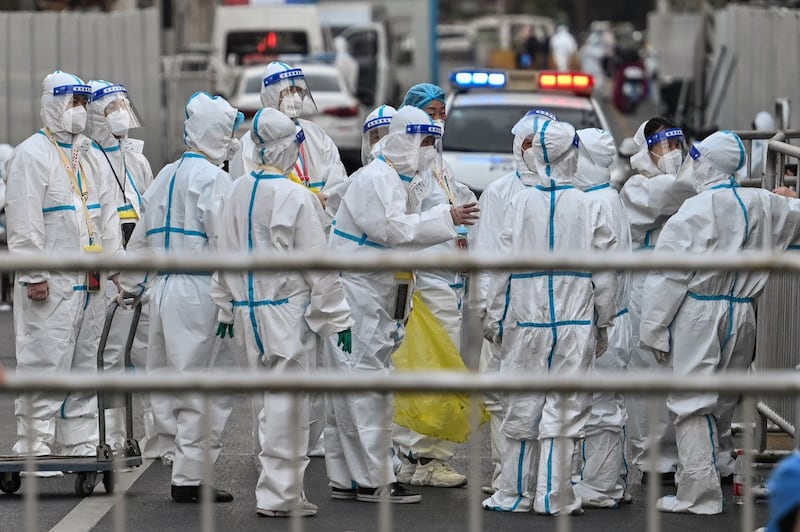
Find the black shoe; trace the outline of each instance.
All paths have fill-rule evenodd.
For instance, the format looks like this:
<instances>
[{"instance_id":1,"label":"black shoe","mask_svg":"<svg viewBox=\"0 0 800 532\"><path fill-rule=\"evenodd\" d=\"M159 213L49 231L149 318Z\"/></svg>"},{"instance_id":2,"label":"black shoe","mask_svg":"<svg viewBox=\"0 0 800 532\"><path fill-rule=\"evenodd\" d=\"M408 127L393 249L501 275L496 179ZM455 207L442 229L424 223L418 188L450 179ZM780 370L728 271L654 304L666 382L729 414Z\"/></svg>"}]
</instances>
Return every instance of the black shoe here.
<instances>
[{"instance_id":1,"label":"black shoe","mask_svg":"<svg viewBox=\"0 0 800 532\"><path fill-rule=\"evenodd\" d=\"M720 477L721 483L721 485L732 486L734 483L734 474L732 473L729 475Z\"/></svg>"},{"instance_id":2,"label":"black shoe","mask_svg":"<svg viewBox=\"0 0 800 532\"><path fill-rule=\"evenodd\" d=\"M675 486L675 472L667 472L665 473L656 473L656 480L657 484L664 486ZM643 471L641 481L642 485L646 486L649 481L650 472Z\"/></svg>"},{"instance_id":3,"label":"black shoe","mask_svg":"<svg viewBox=\"0 0 800 532\"><path fill-rule=\"evenodd\" d=\"M189 503L200 502L202 497L202 486L179 486L171 485L171 497L175 502L182 503ZM233 502L233 497L230 492L216 488L211 487L211 498L212 502L221 503Z\"/></svg>"},{"instance_id":4,"label":"black shoe","mask_svg":"<svg viewBox=\"0 0 800 532\"><path fill-rule=\"evenodd\" d=\"M385 499L392 503L417 503L421 501L421 495L411 492L399 483L395 483L376 488L370 488L358 487L356 495L356 500L364 502L379 502Z\"/></svg>"}]
</instances>

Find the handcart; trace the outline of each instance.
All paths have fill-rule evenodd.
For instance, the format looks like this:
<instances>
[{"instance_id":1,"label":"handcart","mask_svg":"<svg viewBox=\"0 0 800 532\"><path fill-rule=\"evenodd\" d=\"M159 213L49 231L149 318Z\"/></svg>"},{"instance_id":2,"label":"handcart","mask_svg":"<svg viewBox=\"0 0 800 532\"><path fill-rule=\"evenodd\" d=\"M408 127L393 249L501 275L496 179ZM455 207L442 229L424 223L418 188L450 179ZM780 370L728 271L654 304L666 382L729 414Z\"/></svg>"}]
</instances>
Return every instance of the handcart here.
<instances>
[{"instance_id":1,"label":"handcart","mask_svg":"<svg viewBox=\"0 0 800 532\"><path fill-rule=\"evenodd\" d=\"M126 436L123 446L115 452L106 442L106 430L105 409L123 405L111 404L119 401L119 397L108 397L99 390L97 395L98 405L99 443L96 456L82 457L50 455L32 457L16 456L0 456L0 491L6 494L13 494L21 488L21 473L30 470L31 462L35 471L55 471L76 474L75 491L80 497L87 497L93 493L98 475L102 475L102 482L107 493L113 493L115 486L115 476L116 468L124 469L142 465L142 457L138 441L133 438L132 394L128 392L124 394L124 405L126 409ZM97 353L97 372L104 372L104 354L110 329L116 312L119 306L115 300L108 309ZM134 306L133 319L124 350L124 367L131 368L131 350L141 314L141 301Z\"/></svg>"}]
</instances>

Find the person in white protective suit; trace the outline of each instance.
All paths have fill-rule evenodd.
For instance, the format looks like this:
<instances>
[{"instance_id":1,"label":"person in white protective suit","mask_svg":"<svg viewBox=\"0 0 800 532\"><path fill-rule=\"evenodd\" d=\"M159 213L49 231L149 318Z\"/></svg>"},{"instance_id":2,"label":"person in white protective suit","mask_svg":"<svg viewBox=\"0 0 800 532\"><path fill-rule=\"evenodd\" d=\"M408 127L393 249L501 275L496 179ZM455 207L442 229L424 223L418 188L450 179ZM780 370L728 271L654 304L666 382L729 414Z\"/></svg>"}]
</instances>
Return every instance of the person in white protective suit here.
<instances>
[{"instance_id":1,"label":"person in white protective suit","mask_svg":"<svg viewBox=\"0 0 800 532\"><path fill-rule=\"evenodd\" d=\"M355 95L358 89L359 65L350 53L347 40L341 36L337 36L333 41L334 50L335 52L334 65L340 72L345 80L346 86L351 95Z\"/></svg>"},{"instance_id":2,"label":"person in white protective suit","mask_svg":"<svg viewBox=\"0 0 800 532\"><path fill-rule=\"evenodd\" d=\"M751 178L760 179L763 175L763 165L767 155L767 146L768 140L757 139L752 141L751 156ZM776 127L775 120L769 112L763 111L759 111L756 115L753 121L753 129L760 132L767 131L775 131Z\"/></svg>"},{"instance_id":3,"label":"person in white protective suit","mask_svg":"<svg viewBox=\"0 0 800 532\"><path fill-rule=\"evenodd\" d=\"M366 118L363 127L362 137L361 156L362 165L366 166L375 159L375 145L388 134L392 118L397 112L394 107L387 105L381 105L372 111Z\"/></svg>"},{"instance_id":4,"label":"person in white protective suit","mask_svg":"<svg viewBox=\"0 0 800 532\"><path fill-rule=\"evenodd\" d=\"M527 145L532 144L532 136L538 132L541 125L548 120L557 121L555 116L545 110L533 109L520 119L512 129L514 135L513 153L516 170L491 183L482 193L479 202L481 217L476 225L472 246L475 251L488 256L499 254L501 250L498 236L503 233L506 211L516 195L522 191L539 183L538 175L529 169L523 159L523 144L528 138ZM491 494L497 491L501 470L501 457L505 455L507 438L500 429L503 419L503 398L497 393L486 393L484 397L484 403L490 414L491 442L491 453L493 468L491 485L483 487L484 492ZM482 344L479 370L488 373L498 372L500 368L500 346L485 339ZM477 286L481 311L484 315L488 306L487 297L491 274L484 272L477 277Z\"/></svg>"},{"instance_id":5,"label":"person in white protective suit","mask_svg":"<svg viewBox=\"0 0 800 532\"><path fill-rule=\"evenodd\" d=\"M569 271L532 271L493 275L487 298L486 337L496 344L501 344L500 371L509 373L528 372L560 374L591 371L598 337L603 338L616 313L616 274ZM504 418L501 429L508 438L497 491L482 503L485 509L509 512L528 512L532 505L535 512L548 515L581 512L581 501L573 492L570 475L573 450L589 415L590 395L575 393L521 394L504 396ZM522 157L528 169L536 169L537 184L516 194L510 206L500 239L502 252L508 254L563 251L590 253L614 250L617 243L610 221L601 205L572 185L578 159L578 138L572 125L546 120L537 133L524 137ZM540 446L535 495L531 492L537 442Z\"/></svg>"},{"instance_id":6,"label":"person in white protective suit","mask_svg":"<svg viewBox=\"0 0 800 532\"><path fill-rule=\"evenodd\" d=\"M6 179L7 173L6 166L8 161L13 153L14 149L10 144L0 144L0 208L5 205L6 187Z\"/></svg>"},{"instance_id":7,"label":"person in white protective suit","mask_svg":"<svg viewBox=\"0 0 800 532\"><path fill-rule=\"evenodd\" d=\"M643 287L648 296L642 303L640 341L661 364L670 359L673 373L677 378L690 375L711 375L723 370L747 370L753 359L756 325L753 302L762 292L769 276L767 272L650 272ZM740 188L738 182L746 176L747 153L739 137L731 132L720 130L693 147L681 173L693 180L698 195L686 201L664 226L656 247L658 252L685 252L694 253L756 251L784 252L800 238L800 202L758 188ZM729 427L738 399L737 395L710 393L671 393L666 404L674 416L680 465L677 476L677 496L661 497L657 505L661 511L712 514L722 513L723 501L720 480L723 454L732 450L720 448L717 453L718 427Z\"/></svg>"},{"instance_id":8,"label":"person in white protective suit","mask_svg":"<svg viewBox=\"0 0 800 532\"><path fill-rule=\"evenodd\" d=\"M434 141L442 132L423 111L407 105L392 117L389 134L379 143L379 154L374 161L353 176L336 216L330 242L332 251L348 254L394 248L423 247L450 240L456 236L455 225L475 223L478 207L473 204L459 206L439 205L420 214L422 202L426 195L424 177L434 159L427 154L435 150ZM328 414L325 431L326 466L334 499L354 499L375 503L384 497L394 503L413 503L422 499L419 495L410 492L396 481L390 454L393 406L392 395L374 392L327 395ZM410 274L382 272L366 273L342 272L341 277L354 319L352 353L347 353L330 342L326 342L326 363L330 369L364 375L384 375L392 366L391 356L399 345L413 290L413 278Z\"/></svg>"},{"instance_id":9,"label":"person in white protective suit","mask_svg":"<svg viewBox=\"0 0 800 532\"><path fill-rule=\"evenodd\" d=\"M80 134L86 126L87 103L91 97L91 88L73 74L57 71L45 76L42 86L41 116L44 127L18 146L8 164L6 211L9 251L16 254L42 253L61 256L80 253L121 253L122 249L118 218L103 177L93 175L83 158L90 147L90 139ZM101 275L97 272L81 273L25 271L16 274L14 292L14 312L17 370L49 375L73 370L96 371L96 355L105 309L105 301L101 293ZM12 450L19 455L55 455L54 441L63 445L60 455L95 456L98 442L96 394L79 392L65 394L38 392L19 397L15 404L18 439Z\"/></svg>"},{"instance_id":10,"label":"person in white protective suit","mask_svg":"<svg viewBox=\"0 0 800 532\"><path fill-rule=\"evenodd\" d=\"M593 393L590 417L586 424L585 435L578 453L581 459L581 469L573 489L582 502L583 507L613 508L626 499L627 473L625 426L627 419L623 393ZM580 141L578 165L574 183L594 201L600 202L613 226L618 242L617 250L626 252L631 250L630 224L627 213L618 193L610 184L610 169L616 155L614 139L609 132L599 129L591 128L577 131ZM613 325L608 329L607 346L605 350L598 347L599 356L595 362L595 371L599 374L626 371L630 357L631 335L631 323L627 306L630 288L630 273L622 272L617 275L616 316Z\"/></svg>"},{"instance_id":11,"label":"person in white protective suit","mask_svg":"<svg viewBox=\"0 0 800 532\"><path fill-rule=\"evenodd\" d=\"M93 140L93 149L88 152L86 162L94 168L97 175L107 176L107 186L120 219L123 246L125 246L142 211L142 195L152 181L153 177L150 165L142 152L144 142L128 137L129 130L141 126L140 121L128 97L126 88L122 85L100 80L89 81L92 91L92 100L88 107L88 124L87 131ZM110 329L104 353L105 371L122 371L124 360L123 352L133 320L133 311L118 308ZM142 447L144 456L154 458L174 453L171 447L162 451L158 449L152 410L148 393L140 396L142 402L145 437ZM106 410L106 438L111 447L122 446L125 442L125 410L121 405ZM146 368L147 324L147 305L144 305L131 352L132 364L142 369ZM106 295L109 300L116 297L118 289L109 281L106 285ZM167 418L171 418L171 409L166 405L156 405L160 413Z\"/></svg>"},{"instance_id":12,"label":"person in white protective suit","mask_svg":"<svg viewBox=\"0 0 800 532\"><path fill-rule=\"evenodd\" d=\"M322 273L307 271L282 275L249 272L215 273L212 294L217 305L220 332L232 335L252 369L286 373L308 373L312 357L316 356L317 336L325 338L337 335L337 341L346 352L350 350L352 318L337 272ZM326 235L322 222L322 207L312 192L293 183L287 176L297 158L302 139L291 120L277 110L268 108L256 112L250 134L255 145L253 157L260 163L258 169L237 179L226 199L219 230L220 251L230 253L252 252L282 254L293 251L318 251L327 249ZM308 462L306 444L308 437L308 403L306 394L265 393L258 428L261 441L260 474L256 489L257 513L266 516L315 515L318 507L305 499L303 492L303 477Z\"/></svg>"},{"instance_id":13,"label":"person in white protective suit","mask_svg":"<svg viewBox=\"0 0 800 532\"><path fill-rule=\"evenodd\" d=\"M594 89L594 94L600 97L606 97L605 86L605 71L603 67L603 61L606 55L606 48L602 41L602 37L600 31L595 31L590 34L585 44L581 47L579 51L581 67L581 71L585 72L593 76L595 82Z\"/></svg>"},{"instance_id":14,"label":"person in white protective suit","mask_svg":"<svg viewBox=\"0 0 800 532\"><path fill-rule=\"evenodd\" d=\"M219 166L240 147L233 135L244 116L222 98L199 91L187 101L184 139L187 149L179 160L169 164L160 172L143 196L145 209L127 247L129 253L207 254L217 249L218 218L223 198L230 188L231 178ZM131 294L138 298L149 285L150 311L147 370L154 373L164 369L174 371L200 371L234 364L232 341L214 337L217 328L216 307L210 295L212 274L156 273L155 278L138 274L125 274L122 281L123 291L122 298ZM155 394L151 396L154 404L162 400L171 402L177 430L174 437L175 455L171 478L171 497L177 502L195 502L199 500L204 464L204 415L211 415L211 435L208 444L212 464L220 455L222 433L232 408L232 398L226 394L212 397L210 413L205 410L203 396L197 392L179 395ZM234 498L226 491L210 487L215 502L229 502ZM156 429L160 437L168 438L170 427L161 427L157 416Z\"/></svg>"},{"instance_id":15,"label":"person in white protective suit","mask_svg":"<svg viewBox=\"0 0 800 532\"><path fill-rule=\"evenodd\" d=\"M308 188L318 196L325 210L328 224L335 214L345 187L341 186L348 176L341 161L339 152L333 140L317 124L299 117L305 113L316 114L316 106L301 69L292 67L280 61L274 61L265 67L260 96L263 107L278 109L294 121L297 127L303 130L305 138L298 159L289 175L290 179ZM254 170L257 165L252 158L253 144L248 134L242 138L242 148L230 164L231 175L244 175Z\"/></svg>"},{"instance_id":16,"label":"person in white protective suit","mask_svg":"<svg viewBox=\"0 0 800 532\"><path fill-rule=\"evenodd\" d=\"M646 121L639 127L633 139L640 149L631 158L631 166L639 172L626 181L620 192L620 198L627 211L631 226L632 249L637 250L652 250L656 244L661 228L667 220L694 191L692 183L678 180L677 175L684 156L682 132L666 119L658 117ZM645 484L650 473L658 475L660 482L671 486L674 482L674 471L677 464L677 452L673 425L665 404L659 410L655 434L660 449L655 471L651 471L650 457L647 450L651 447L649 440L649 397L640 395L628 395L625 399L628 416L627 431L631 446L631 462L643 472L642 482ZM629 310L632 332L629 368L635 371L663 372L670 370L657 365L649 352L639 346L639 325L643 295L642 290L646 274L633 273L631 279Z\"/></svg>"},{"instance_id":17,"label":"person in white protective suit","mask_svg":"<svg viewBox=\"0 0 800 532\"><path fill-rule=\"evenodd\" d=\"M550 40L550 48L552 57L557 71L566 71L570 70L570 63L574 54L577 52L578 48L576 41L565 25L559 25L555 33Z\"/></svg>"},{"instance_id":18,"label":"person in white protective suit","mask_svg":"<svg viewBox=\"0 0 800 532\"><path fill-rule=\"evenodd\" d=\"M420 434L406 427L393 425L393 440L398 449L401 467L397 474L397 482L423 486L446 487L459 487L467 483L466 476L458 472L450 463L455 453L456 443ZM462 314L462 301L464 294L465 280L462 274L455 271L416 271L416 289L422 301L446 330L456 349L460 351ZM423 212L440 205L452 206L477 202L475 195L464 185L455 181L451 169L445 165L440 155L440 145L432 154L436 157L424 177L427 194L422 202L421 208ZM443 89L430 83L422 83L410 87L401 106L409 105L425 111L435 124L443 128L446 120L445 93ZM439 253L455 251L457 242L453 239L425 249L423 252ZM466 228L460 228L462 234L467 232Z\"/></svg>"}]
</instances>

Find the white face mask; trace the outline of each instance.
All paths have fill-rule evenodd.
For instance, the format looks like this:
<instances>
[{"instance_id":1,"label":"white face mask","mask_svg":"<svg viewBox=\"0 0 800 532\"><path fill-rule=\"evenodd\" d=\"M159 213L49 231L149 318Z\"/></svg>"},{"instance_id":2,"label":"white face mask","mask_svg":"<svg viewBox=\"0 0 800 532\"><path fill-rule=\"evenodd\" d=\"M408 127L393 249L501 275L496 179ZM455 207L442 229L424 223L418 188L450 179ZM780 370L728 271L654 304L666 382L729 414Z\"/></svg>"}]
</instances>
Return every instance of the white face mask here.
<instances>
[{"instance_id":1,"label":"white face mask","mask_svg":"<svg viewBox=\"0 0 800 532\"><path fill-rule=\"evenodd\" d=\"M292 93L283 97L280 102L279 110L291 119L296 119L301 115L303 103L303 97L297 93Z\"/></svg>"},{"instance_id":2,"label":"white face mask","mask_svg":"<svg viewBox=\"0 0 800 532\"><path fill-rule=\"evenodd\" d=\"M523 161L524 159L525 164L529 170L535 174L537 173L536 160L535 154L532 148L529 148L522 153Z\"/></svg>"},{"instance_id":3,"label":"white face mask","mask_svg":"<svg viewBox=\"0 0 800 532\"><path fill-rule=\"evenodd\" d=\"M113 135L119 137L123 137L127 135L130 125L130 118L129 113L125 110L119 109L106 116L106 119Z\"/></svg>"},{"instance_id":4,"label":"white face mask","mask_svg":"<svg viewBox=\"0 0 800 532\"><path fill-rule=\"evenodd\" d=\"M445 121L440 119L438 119L433 121L435 125L440 127L442 130L442 134L444 133Z\"/></svg>"},{"instance_id":5,"label":"white face mask","mask_svg":"<svg viewBox=\"0 0 800 532\"><path fill-rule=\"evenodd\" d=\"M63 126L65 130L73 134L77 134L84 130L87 122L87 112L85 108L81 106L71 107L64 112L63 117Z\"/></svg>"},{"instance_id":6,"label":"white face mask","mask_svg":"<svg viewBox=\"0 0 800 532\"><path fill-rule=\"evenodd\" d=\"M235 138L231 138L229 142L226 155L224 160L231 161L241 148L241 144L239 140Z\"/></svg>"},{"instance_id":7,"label":"white face mask","mask_svg":"<svg viewBox=\"0 0 800 532\"><path fill-rule=\"evenodd\" d=\"M665 174L677 175L683 162L683 155L681 150L672 150L659 158L657 164L659 170Z\"/></svg>"},{"instance_id":8,"label":"white face mask","mask_svg":"<svg viewBox=\"0 0 800 532\"><path fill-rule=\"evenodd\" d=\"M426 171L433 170L435 165L436 155L436 151L435 147L431 146L427 146L425 147L421 147L419 151L419 162L418 167L419 171Z\"/></svg>"}]
</instances>

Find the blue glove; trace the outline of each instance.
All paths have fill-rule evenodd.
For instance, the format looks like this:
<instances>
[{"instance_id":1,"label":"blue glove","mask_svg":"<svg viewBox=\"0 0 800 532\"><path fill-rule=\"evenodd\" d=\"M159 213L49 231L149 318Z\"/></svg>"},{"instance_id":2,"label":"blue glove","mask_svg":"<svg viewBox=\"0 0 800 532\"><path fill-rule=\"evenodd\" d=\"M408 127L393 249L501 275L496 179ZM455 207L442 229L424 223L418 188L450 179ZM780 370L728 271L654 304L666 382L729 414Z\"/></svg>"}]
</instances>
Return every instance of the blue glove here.
<instances>
[{"instance_id":1,"label":"blue glove","mask_svg":"<svg viewBox=\"0 0 800 532\"><path fill-rule=\"evenodd\" d=\"M226 324L220 322L217 329L216 336L218 336L224 340L226 331L231 339L234 335L233 332L233 324Z\"/></svg>"},{"instance_id":2,"label":"blue glove","mask_svg":"<svg viewBox=\"0 0 800 532\"><path fill-rule=\"evenodd\" d=\"M337 346L342 348L343 351L347 353L352 353L352 334L350 329L343 331L339 332L338 335Z\"/></svg>"}]
</instances>

